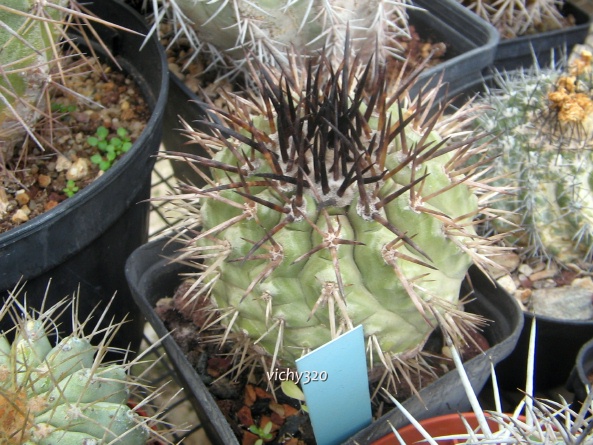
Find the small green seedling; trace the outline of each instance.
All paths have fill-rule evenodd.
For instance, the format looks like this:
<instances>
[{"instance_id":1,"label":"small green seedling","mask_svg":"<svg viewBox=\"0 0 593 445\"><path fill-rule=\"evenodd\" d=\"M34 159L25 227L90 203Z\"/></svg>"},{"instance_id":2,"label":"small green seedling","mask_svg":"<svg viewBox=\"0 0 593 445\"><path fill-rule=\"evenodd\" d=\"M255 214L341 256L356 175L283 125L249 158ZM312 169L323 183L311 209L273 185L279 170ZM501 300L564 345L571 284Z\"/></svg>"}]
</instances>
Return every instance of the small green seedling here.
<instances>
[{"instance_id":1,"label":"small green seedling","mask_svg":"<svg viewBox=\"0 0 593 445\"><path fill-rule=\"evenodd\" d=\"M68 105L66 105L59 103L53 102L51 105L51 111L55 113L70 113L76 111L76 105L72 104Z\"/></svg>"},{"instance_id":2,"label":"small green seedling","mask_svg":"<svg viewBox=\"0 0 593 445\"><path fill-rule=\"evenodd\" d=\"M63 191L68 198L72 197L75 193L79 191L79 188L73 180L68 180L65 187L64 187Z\"/></svg>"},{"instance_id":3,"label":"small green seedling","mask_svg":"<svg viewBox=\"0 0 593 445\"><path fill-rule=\"evenodd\" d=\"M127 130L120 126L116 131L116 135L108 139L109 131L105 126L98 126L95 136L91 136L87 138L87 143L92 147L96 147L104 154L97 153L91 157L91 162L98 165L101 170L104 171L108 170L116 159L131 148L132 143Z\"/></svg>"},{"instance_id":4,"label":"small green seedling","mask_svg":"<svg viewBox=\"0 0 593 445\"><path fill-rule=\"evenodd\" d=\"M308 408L305 403L305 396L303 392L300 388L294 381L290 380L283 380L281 383L281 389L284 394L289 397L298 400L300 404L301 410L308 413Z\"/></svg>"},{"instance_id":5,"label":"small green seedling","mask_svg":"<svg viewBox=\"0 0 593 445\"><path fill-rule=\"evenodd\" d=\"M247 429L252 433L258 436L259 438L255 443L255 445L263 445L264 441L271 440L273 437L271 430L273 426L273 422L267 422L263 427L259 427L254 424Z\"/></svg>"}]
</instances>

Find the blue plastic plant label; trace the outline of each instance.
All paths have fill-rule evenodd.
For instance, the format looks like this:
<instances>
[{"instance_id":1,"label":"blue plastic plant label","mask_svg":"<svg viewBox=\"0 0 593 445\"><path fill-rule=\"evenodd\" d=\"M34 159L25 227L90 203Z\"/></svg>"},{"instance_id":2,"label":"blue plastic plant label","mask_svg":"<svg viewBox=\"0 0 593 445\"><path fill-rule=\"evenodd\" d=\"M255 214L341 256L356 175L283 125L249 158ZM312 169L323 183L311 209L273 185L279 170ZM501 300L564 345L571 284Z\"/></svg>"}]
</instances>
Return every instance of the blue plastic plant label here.
<instances>
[{"instance_id":1,"label":"blue plastic plant label","mask_svg":"<svg viewBox=\"0 0 593 445\"><path fill-rule=\"evenodd\" d=\"M332 445L340 443L371 423L372 418L369 387L363 330L361 325L342 335L296 361L297 369L316 440L318 445Z\"/></svg>"}]
</instances>

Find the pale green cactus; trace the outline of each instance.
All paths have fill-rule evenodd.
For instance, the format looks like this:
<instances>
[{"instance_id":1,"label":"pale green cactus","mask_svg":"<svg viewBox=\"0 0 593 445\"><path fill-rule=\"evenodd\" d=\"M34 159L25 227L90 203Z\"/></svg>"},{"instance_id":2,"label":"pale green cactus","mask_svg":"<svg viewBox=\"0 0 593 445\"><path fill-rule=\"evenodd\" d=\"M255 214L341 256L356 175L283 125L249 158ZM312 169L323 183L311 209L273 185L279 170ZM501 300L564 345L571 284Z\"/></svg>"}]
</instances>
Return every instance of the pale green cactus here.
<instances>
[{"instance_id":1,"label":"pale green cactus","mask_svg":"<svg viewBox=\"0 0 593 445\"><path fill-rule=\"evenodd\" d=\"M11 157L14 144L25 135L27 130L43 113L46 87L56 56L53 51L57 49L64 17L64 13L52 5L64 7L69 0L62 0L58 2L48 2L50 6L44 9L37 1L27 0L6 0L0 8L0 70L0 152L5 159Z\"/></svg>"},{"instance_id":2,"label":"pale green cactus","mask_svg":"<svg viewBox=\"0 0 593 445\"><path fill-rule=\"evenodd\" d=\"M161 10L155 15L159 24L167 15L173 20L176 36L185 35L197 55L202 52L211 54L214 64L224 63L235 72L245 68L245 62L252 56L266 64L287 63L286 55L289 51L304 55L317 56L322 49L331 60L341 60L347 33L352 38L351 55L358 54L367 59L369 54L374 52L379 64L390 54L401 57L403 50L399 39L403 36L410 37L406 11L408 0L372 0L368 1L338 0L323 1L313 0L252 1L200 0L170 0L163 3Z\"/></svg>"},{"instance_id":3,"label":"pale green cactus","mask_svg":"<svg viewBox=\"0 0 593 445\"><path fill-rule=\"evenodd\" d=\"M515 239L523 254L564 263L590 262L593 255L593 187L591 168L593 161L593 78L591 68L591 54L585 51L568 67L536 68L496 75L493 85L479 102L490 109L478 120L480 129L493 132L499 136L491 145L494 174L504 178L499 181L517 188L516 192L491 205L502 213L493 223L500 230L516 230Z\"/></svg>"},{"instance_id":4,"label":"pale green cactus","mask_svg":"<svg viewBox=\"0 0 593 445\"><path fill-rule=\"evenodd\" d=\"M68 83L74 56L83 55L79 45L71 44L72 40L67 33L70 29L77 29L83 36L87 33L92 22L99 19L85 12L75 0L4 0L0 6L0 173L9 165L14 154L19 153L24 139L30 138L42 151L50 146L49 142L41 138L35 130L35 125L42 118L52 120L51 108L49 103L50 87L57 87L63 91L69 92ZM89 69L100 69L96 63L96 58L89 55L80 58L81 62L88 65ZM78 100L92 100L78 95Z\"/></svg>"},{"instance_id":5,"label":"pale green cactus","mask_svg":"<svg viewBox=\"0 0 593 445\"><path fill-rule=\"evenodd\" d=\"M435 118L426 117L434 91L415 102L404 99L407 85L388 97L384 75L370 78L368 65L364 74L347 59L335 73L324 63L318 72L296 65L278 75L265 69L253 78L263 79L252 102L229 96L227 102L232 110L228 113L212 108L224 124L204 122L214 134L189 130L190 137L204 146L210 157L169 154L212 171L205 187L183 186L179 195L171 198L177 210L191 212L181 229L185 235L200 227L180 257L197 263L200 271L193 298L210 297L229 333L250 338L257 350L283 366L294 366L295 359L362 323L374 364L379 360L392 372L420 362L420 352L429 335L439 324L459 339L465 326L476 321L476 317L461 310L460 287L471 262L484 266L492 243L476 235L474 219L486 204L487 194L465 161L480 154L483 148L459 128L471 117L462 112L445 120L442 108Z\"/></svg>"},{"instance_id":6,"label":"pale green cactus","mask_svg":"<svg viewBox=\"0 0 593 445\"><path fill-rule=\"evenodd\" d=\"M143 386L128 373L133 363L101 363L108 349L109 339L120 326L112 325L105 330L94 329L91 335L83 335L84 324L76 323L73 333L57 340L57 328L51 318L64 310L64 302L37 314L20 305L15 299L9 298L0 310L0 318L11 317L15 322L15 328L0 336L0 442L8 444L46 445L58 443L66 445L77 444L117 444L143 445L151 438L161 438L160 434L151 428L152 418L146 417L127 404L134 401L133 393ZM139 406L150 402L149 395Z\"/></svg>"},{"instance_id":7,"label":"pale green cactus","mask_svg":"<svg viewBox=\"0 0 593 445\"><path fill-rule=\"evenodd\" d=\"M564 0L507 0L503 1L497 0L456 0L490 23L500 32L502 38L515 38L521 36L559 29L566 25L567 21L563 16L561 11Z\"/></svg>"}]
</instances>

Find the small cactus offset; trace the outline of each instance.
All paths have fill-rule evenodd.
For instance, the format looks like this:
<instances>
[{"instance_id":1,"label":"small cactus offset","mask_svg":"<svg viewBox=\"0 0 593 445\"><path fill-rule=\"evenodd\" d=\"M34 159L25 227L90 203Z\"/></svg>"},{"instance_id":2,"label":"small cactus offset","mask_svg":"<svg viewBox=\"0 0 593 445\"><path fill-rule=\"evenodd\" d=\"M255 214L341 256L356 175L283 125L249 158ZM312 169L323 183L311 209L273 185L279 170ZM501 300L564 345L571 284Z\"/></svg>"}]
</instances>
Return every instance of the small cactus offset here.
<instances>
[{"instance_id":1,"label":"small cactus offset","mask_svg":"<svg viewBox=\"0 0 593 445\"><path fill-rule=\"evenodd\" d=\"M183 185L179 194L170 198L178 210L190 212L181 229L184 235L195 233L178 259L196 263L199 271L193 298L210 298L228 332L248 340L275 365L294 367L295 359L362 323L373 361L383 363L390 373L404 371L420 363L420 352L428 336L439 325L459 339L464 328L478 320L461 309L460 286L471 263L486 264L492 241L476 236L474 219L486 204L489 194L465 161L481 154L484 147L475 141L481 138L459 130L472 118L463 112L445 119L442 108L435 116L427 117L434 91L413 102L404 98L408 83L389 96L384 73L371 78L369 65L359 65L346 59L336 72L326 62L314 69L299 59L279 74L260 66L258 94L248 101L232 95L226 99L232 111L209 110L221 119L203 122L213 134L188 129L190 138L204 147L209 156L169 153L171 159L184 159L198 169L210 169L211 178L203 174L206 186Z\"/></svg>"},{"instance_id":2,"label":"small cactus offset","mask_svg":"<svg viewBox=\"0 0 593 445\"><path fill-rule=\"evenodd\" d=\"M566 18L562 15L561 10L564 0L509 0L505 1L495 0L456 0L490 23L500 32L502 39L514 38L525 35L560 29L568 23Z\"/></svg>"},{"instance_id":3,"label":"small cactus offset","mask_svg":"<svg viewBox=\"0 0 593 445\"><path fill-rule=\"evenodd\" d=\"M593 161L593 89L592 54L585 49L567 67L535 68L530 71L521 70L499 75L495 78L495 85L487 91L480 103L489 107L479 120L479 128L500 135L491 145L491 153L497 157L493 165L495 175L503 177L502 181L517 188L516 192L491 205L501 211L500 218L494 220L495 229L516 231L514 238L525 256L553 260L561 264L578 263L581 267L593 259L593 188L591 168Z\"/></svg>"},{"instance_id":4,"label":"small cactus offset","mask_svg":"<svg viewBox=\"0 0 593 445\"><path fill-rule=\"evenodd\" d=\"M144 417L128 405L137 389L143 386L127 373L133 363L101 363L108 348L109 339L119 326L113 325L106 330L95 331L89 336L82 335L84 324L78 324L73 333L55 341L58 328L51 319L65 309L64 301L38 314L30 313L14 299L9 298L0 310L1 318L10 317L15 321L15 328L0 336L0 442L8 444L44 445L57 444L118 444L143 445L151 438L163 439L158 432L149 427L154 418ZM98 345L92 345L93 335L101 339ZM138 405L149 403L150 396Z\"/></svg>"},{"instance_id":5,"label":"small cactus offset","mask_svg":"<svg viewBox=\"0 0 593 445\"><path fill-rule=\"evenodd\" d=\"M247 72L246 61L251 56L265 64L287 63L285 57L287 50L316 57L323 48L327 57L338 62L342 59L347 33L355 41L351 48L351 55L358 54L366 56L377 50L376 61L381 62L390 54L402 56L403 50L397 38L409 37L406 8L410 6L406 0L375 0L360 2L345 0L318 1L314 0L255 1L189 0L171 0L163 3L161 11L156 14L157 22L169 15L176 30L176 35L185 35L196 52L210 53L215 64L223 63L234 71Z\"/></svg>"}]
</instances>

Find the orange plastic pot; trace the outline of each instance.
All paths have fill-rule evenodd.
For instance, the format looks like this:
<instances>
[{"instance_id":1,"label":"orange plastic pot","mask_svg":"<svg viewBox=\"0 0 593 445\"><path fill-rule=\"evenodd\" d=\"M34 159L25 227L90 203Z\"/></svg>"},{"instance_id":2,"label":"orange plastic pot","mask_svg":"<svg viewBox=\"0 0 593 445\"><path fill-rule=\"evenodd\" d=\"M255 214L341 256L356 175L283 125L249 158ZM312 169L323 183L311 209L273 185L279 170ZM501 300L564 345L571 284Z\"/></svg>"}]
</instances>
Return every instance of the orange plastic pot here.
<instances>
[{"instance_id":1,"label":"orange plastic pot","mask_svg":"<svg viewBox=\"0 0 593 445\"><path fill-rule=\"evenodd\" d=\"M463 434L467 432L466 427L462 418L475 430L479 426L476 416L472 411L468 413L462 413L448 414L423 420L419 422L422 426L433 438L458 434ZM425 441L424 436L417 430L415 426L410 424L397 430L406 444L409 445ZM394 434L389 434L371 444L372 445L400 445L400 443ZM438 440L439 445L453 445L466 442L462 440L450 439L452 440ZM493 419L487 419L490 427L494 430L498 425Z\"/></svg>"}]
</instances>

